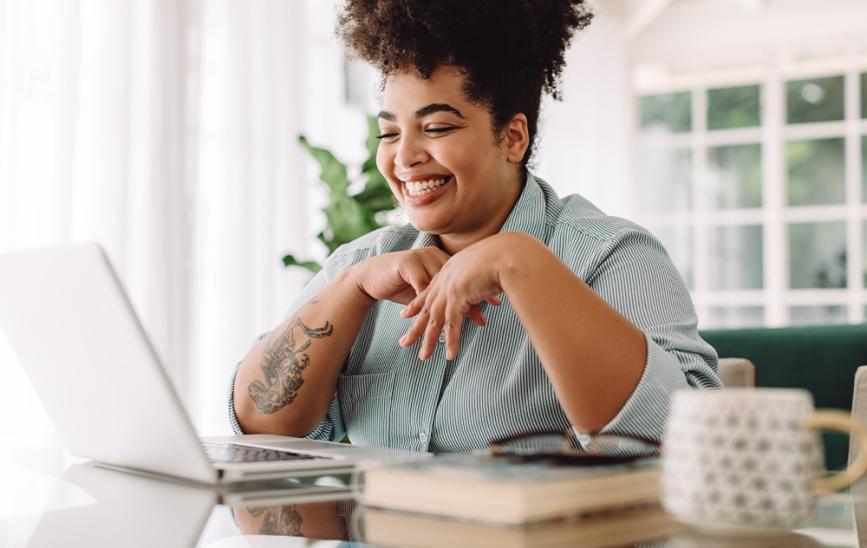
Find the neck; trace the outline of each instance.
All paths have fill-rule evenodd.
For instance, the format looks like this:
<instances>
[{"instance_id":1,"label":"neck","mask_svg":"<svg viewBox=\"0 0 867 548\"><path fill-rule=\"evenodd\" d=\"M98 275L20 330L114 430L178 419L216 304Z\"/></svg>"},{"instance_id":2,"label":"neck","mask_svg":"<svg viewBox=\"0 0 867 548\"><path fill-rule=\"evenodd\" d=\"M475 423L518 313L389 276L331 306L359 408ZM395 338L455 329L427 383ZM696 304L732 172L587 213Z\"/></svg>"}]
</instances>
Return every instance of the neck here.
<instances>
[{"instance_id":1,"label":"neck","mask_svg":"<svg viewBox=\"0 0 867 548\"><path fill-rule=\"evenodd\" d=\"M451 256L481 240L499 232L512 211L522 191L524 179L517 177L514 182L506 185L504 198L496 208L491 210L485 223L467 231L444 234L439 235L439 246Z\"/></svg>"}]
</instances>

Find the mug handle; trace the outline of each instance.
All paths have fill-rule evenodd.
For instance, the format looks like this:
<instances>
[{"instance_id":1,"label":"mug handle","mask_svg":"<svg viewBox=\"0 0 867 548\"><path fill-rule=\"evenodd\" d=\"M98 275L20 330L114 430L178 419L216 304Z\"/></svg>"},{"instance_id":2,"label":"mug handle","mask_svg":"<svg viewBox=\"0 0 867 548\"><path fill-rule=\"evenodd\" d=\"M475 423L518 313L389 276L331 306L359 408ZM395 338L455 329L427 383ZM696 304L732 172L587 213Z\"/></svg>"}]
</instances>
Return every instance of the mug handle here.
<instances>
[{"instance_id":1,"label":"mug handle","mask_svg":"<svg viewBox=\"0 0 867 548\"><path fill-rule=\"evenodd\" d=\"M844 470L828 477L815 479L812 485L815 490L819 493L825 494L837 491L850 485L862 477L867 469L867 429L859 422L853 419L849 413L839 410L818 410L807 415L803 421L804 427L812 429L829 429L850 434L859 448L856 457L850 465Z\"/></svg>"}]
</instances>

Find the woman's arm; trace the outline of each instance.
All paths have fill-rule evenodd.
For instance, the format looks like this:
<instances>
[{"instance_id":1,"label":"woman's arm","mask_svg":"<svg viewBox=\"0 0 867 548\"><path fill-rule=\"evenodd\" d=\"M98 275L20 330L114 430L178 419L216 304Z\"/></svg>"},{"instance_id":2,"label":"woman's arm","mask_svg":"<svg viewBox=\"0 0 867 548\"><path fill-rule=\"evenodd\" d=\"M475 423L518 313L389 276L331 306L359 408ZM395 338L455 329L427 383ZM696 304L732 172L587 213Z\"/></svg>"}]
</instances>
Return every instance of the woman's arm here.
<instances>
[{"instance_id":1,"label":"woman's arm","mask_svg":"<svg viewBox=\"0 0 867 548\"><path fill-rule=\"evenodd\" d=\"M303 436L316 427L326 413L336 387L337 378L351 346L374 300L360 291L350 269L340 274L311 300L252 347L241 363L235 378L234 407L239 424L246 434L263 433Z\"/></svg>"},{"instance_id":2,"label":"woman's arm","mask_svg":"<svg viewBox=\"0 0 867 548\"><path fill-rule=\"evenodd\" d=\"M385 299L406 304L426 287L449 257L441 249L429 247L379 255L367 259L343 271L311 300L255 345L241 362L235 380L233 392L234 412L243 433L265 433L298 436L307 435L320 423L333 399L339 374L367 314L377 300Z\"/></svg>"},{"instance_id":3,"label":"woman's arm","mask_svg":"<svg viewBox=\"0 0 867 548\"><path fill-rule=\"evenodd\" d=\"M719 386L711 366L713 352L695 334L694 316L687 290L661 248L650 243L647 236L637 232L611 244L608 255L600 257L589 286L544 245L525 233L499 233L474 244L451 258L428 289L407 306L405 316L419 316L400 342L407 347L423 336L419 357L425 360L430 356L440 331L445 331L448 359L457 355L462 316L467 305L504 291L536 351L568 419L578 430L594 433L606 427L646 435L661 435L671 392L690 385ZM642 319L641 329L627 317Z\"/></svg>"},{"instance_id":4,"label":"woman's arm","mask_svg":"<svg viewBox=\"0 0 867 548\"><path fill-rule=\"evenodd\" d=\"M637 386L643 374L647 357L647 347L644 334L627 319L610 306L546 247L527 234L509 233L510 244L515 252L504 255L500 273L501 284L542 363L563 409L572 424L583 432L597 432L615 417Z\"/></svg>"}]
</instances>

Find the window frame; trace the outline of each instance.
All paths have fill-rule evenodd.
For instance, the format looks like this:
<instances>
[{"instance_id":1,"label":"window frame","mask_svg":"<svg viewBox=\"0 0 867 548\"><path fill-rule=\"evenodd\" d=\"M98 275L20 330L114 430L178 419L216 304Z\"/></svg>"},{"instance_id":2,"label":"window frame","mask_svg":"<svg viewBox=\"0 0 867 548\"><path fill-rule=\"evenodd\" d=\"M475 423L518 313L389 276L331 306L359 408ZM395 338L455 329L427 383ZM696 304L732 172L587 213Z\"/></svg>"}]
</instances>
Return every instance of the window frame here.
<instances>
[{"instance_id":1,"label":"window frame","mask_svg":"<svg viewBox=\"0 0 867 548\"><path fill-rule=\"evenodd\" d=\"M661 226L690 228L691 237L692 293L701 327L705 327L713 307L762 306L765 326L777 327L791 324L791 306L846 306L848 323L864 322L867 305L867 289L864 281L863 226L867 221L867 206L862 195L862 172L861 139L867 137L867 120L861 113L861 74L867 72L867 54L852 52L830 58L793 61L794 57L781 54L760 64L699 72L671 72L672 76L657 71L649 78L633 65L633 158L638 158L640 146L688 148L692 155L693 201L691 211L660 214L642 212L639 200L633 199L629 205L631 216L652 231ZM786 143L793 140L842 136L845 150L845 201L842 205L790 206L786 204ZM845 221L847 260L845 289L789 289L788 224L801 221L819 222L824 220ZM760 224L763 236L763 289L714 291L709 288L710 257L701 251L708 247L708 235L712 227L755 225ZM756 144L761 144L762 207L752 209L712 209L710 200L708 152L710 146ZM794 124L786 124L786 82L791 80L844 75L844 117L843 121ZM760 85L761 127L707 130L707 91L711 88ZM640 126L639 98L644 95L680 92L691 91L692 129L688 132L656 136L643 133ZM629 181L630 196L637 197L640 174L634 169Z\"/></svg>"}]
</instances>

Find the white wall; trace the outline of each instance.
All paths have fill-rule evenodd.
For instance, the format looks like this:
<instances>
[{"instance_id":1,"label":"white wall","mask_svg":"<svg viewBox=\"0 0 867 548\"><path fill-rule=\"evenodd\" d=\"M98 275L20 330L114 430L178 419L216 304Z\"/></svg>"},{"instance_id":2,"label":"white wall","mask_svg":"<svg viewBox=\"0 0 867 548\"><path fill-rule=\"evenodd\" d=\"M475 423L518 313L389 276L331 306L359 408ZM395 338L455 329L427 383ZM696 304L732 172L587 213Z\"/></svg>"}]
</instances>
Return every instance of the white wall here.
<instances>
[{"instance_id":1,"label":"white wall","mask_svg":"<svg viewBox=\"0 0 867 548\"><path fill-rule=\"evenodd\" d=\"M584 32L576 36L567 54L567 64L562 77L563 103L547 98L543 104L540 137L537 147L537 173L554 186L560 196L579 192L611 215L628 216L629 209L627 185L631 166L631 140L633 133L633 102L629 85L629 72L623 20L606 12L597 12L595 19Z\"/></svg>"}]
</instances>

